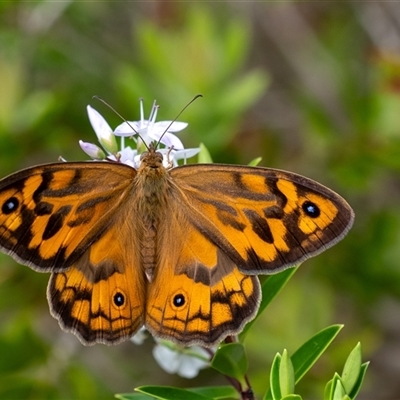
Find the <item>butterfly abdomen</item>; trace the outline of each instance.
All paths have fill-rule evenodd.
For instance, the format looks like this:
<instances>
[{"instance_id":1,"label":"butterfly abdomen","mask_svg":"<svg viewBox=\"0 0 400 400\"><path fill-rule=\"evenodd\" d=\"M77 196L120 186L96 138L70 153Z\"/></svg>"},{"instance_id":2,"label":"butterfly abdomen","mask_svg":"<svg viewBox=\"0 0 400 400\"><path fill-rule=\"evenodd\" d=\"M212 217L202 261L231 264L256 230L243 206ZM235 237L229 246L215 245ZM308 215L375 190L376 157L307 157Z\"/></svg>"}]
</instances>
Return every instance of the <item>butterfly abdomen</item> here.
<instances>
[{"instance_id":1,"label":"butterfly abdomen","mask_svg":"<svg viewBox=\"0 0 400 400\"><path fill-rule=\"evenodd\" d=\"M150 225L144 229L142 240L142 245L140 250L141 254L142 263L146 277L149 282L152 282L154 274L154 270L156 265L156 245L157 231L154 225Z\"/></svg>"},{"instance_id":2,"label":"butterfly abdomen","mask_svg":"<svg viewBox=\"0 0 400 400\"><path fill-rule=\"evenodd\" d=\"M157 262L157 249L159 221L166 209L168 204L168 196L170 184L167 170L162 164L162 155L153 151L149 151L142 159L142 164L138 171L135 190L137 194L135 202L137 209L137 215L140 226L140 240L141 244L140 248L141 264L148 282L152 282Z\"/></svg>"}]
</instances>

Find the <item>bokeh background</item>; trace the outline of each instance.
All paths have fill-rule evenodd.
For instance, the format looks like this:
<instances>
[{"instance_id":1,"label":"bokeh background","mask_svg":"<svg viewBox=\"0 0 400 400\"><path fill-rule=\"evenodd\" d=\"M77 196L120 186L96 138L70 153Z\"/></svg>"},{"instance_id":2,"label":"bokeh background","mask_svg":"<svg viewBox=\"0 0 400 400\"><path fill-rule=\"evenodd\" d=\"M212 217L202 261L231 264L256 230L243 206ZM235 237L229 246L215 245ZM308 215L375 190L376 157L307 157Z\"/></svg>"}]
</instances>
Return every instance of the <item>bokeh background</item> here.
<instances>
[{"instance_id":1,"label":"bokeh background","mask_svg":"<svg viewBox=\"0 0 400 400\"><path fill-rule=\"evenodd\" d=\"M258 396L267 386L268 372L274 354L286 347L291 353L317 331L332 323L342 323L346 326L318 364L301 383L298 390L306 398L322 398L323 386L341 368L349 351L361 340L365 360L372 360L360 399L395 399L400 397L400 94L400 6L398 2L321 1L227 2L12 1L0 3L0 176L4 176L23 167L57 160L60 155L69 160L85 159L77 140L96 141L84 108L91 103L114 127L122 121L91 96L98 95L107 100L127 119L134 120L139 117L138 98L144 97L147 114L155 98L160 105L159 120L172 119L193 96L200 92L204 96L189 107L179 119L190 123L181 137L187 148L205 143L215 161L244 164L261 155L261 165L294 171L319 181L341 193L350 203L356 212L355 225L345 240L325 253L305 263L255 325L245 342L250 361L249 377ZM112 398L114 393L128 392L140 384L164 384L184 387L226 383L212 370L204 370L192 381L164 373L152 358L152 339L140 347L128 342L115 347L83 347L72 334L63 333L49 313L45 294L48 277L16 264L10 257L0 255L0 398L9 399L99 399Z\"/></svg>"}]
</instances>

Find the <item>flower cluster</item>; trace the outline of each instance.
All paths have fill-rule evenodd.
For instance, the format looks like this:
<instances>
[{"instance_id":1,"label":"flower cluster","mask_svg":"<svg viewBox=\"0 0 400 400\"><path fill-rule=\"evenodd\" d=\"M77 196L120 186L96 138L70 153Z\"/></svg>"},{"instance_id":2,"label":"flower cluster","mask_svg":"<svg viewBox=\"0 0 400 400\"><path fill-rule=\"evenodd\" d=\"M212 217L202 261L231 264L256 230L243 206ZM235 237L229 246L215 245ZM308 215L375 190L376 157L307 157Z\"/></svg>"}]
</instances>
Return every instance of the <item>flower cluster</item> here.
<instances>
[{"instance_id":1,"label":"flower cluster","mask_svg":"<svg viewBox=\"0 0 400 400\"><path fill-rule=\"evenodd\" d=\"M185 149L181 141L174 133L178 132L186 128L188 124L184 122L174 121L164 121L156 122L156 118L159 106L154 102L149 119L144 119L143 101L140 100L140 121L126 121L120 124L114 131L100 113L90 106L86 106L90 122L96 134L101 147L91 143L79 141L82 150L94 160L110 160L122 162L135 168L140 167L140 154L147 149L151 142L159 142L161 147L156 149L164 155L164 164L167 168L172 161L173 166L178 166L178 160L185 160L199 153L200 148ZM135 148L125 145L125 138L132 139ZM120 137L121 149L118 149L117 137Z\"/></svg>"}]
</instances>

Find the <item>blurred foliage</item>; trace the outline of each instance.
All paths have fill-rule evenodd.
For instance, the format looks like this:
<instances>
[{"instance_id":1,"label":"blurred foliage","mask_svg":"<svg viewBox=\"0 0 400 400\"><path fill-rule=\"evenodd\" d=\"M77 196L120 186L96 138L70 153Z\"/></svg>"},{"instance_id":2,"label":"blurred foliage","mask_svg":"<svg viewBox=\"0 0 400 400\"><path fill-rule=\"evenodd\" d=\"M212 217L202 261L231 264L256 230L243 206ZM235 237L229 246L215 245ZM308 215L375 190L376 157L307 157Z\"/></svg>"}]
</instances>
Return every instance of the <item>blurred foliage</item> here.
<instances>
[{"instance_id":1,"label":"blurred foliage","mask_svg":"<svg viewBox=\"0 0 400 400\"><path fill-rule=\"evenodd\" d=\"M70 160L85 159L77 144L79 139L93 142L94 136L84 108L90 102L114 127L120 123L119 118L91 97L98 94L128 119L138 119L138 97L144 97L147 111L157 98L160 120L173 118L192 97L200 92L204 96L188 108L180 119L190 123L182 142L189 148L204 142L215 162L247 163L261 155L261 165L292 170L323 182L343 195L357 212L355 226L343 242L305 264L247 334L246 346L249 357L249 375L256 394L265 391L265 373L277 352L286 347L290 354L314 333L331 323L345 323L342 341L324 355L298 387L311 398L322 392L332 370L338 370L356 341L362 341L365 358L371 361L364 398L399 398L398 367L389 361L400 346L400 246L400 155L400 75L399 4L391 2L319 2L210 3L164 2L18 2L0 2L0 171L2 176L23 167L56 160L61 155ZM198 378L188 382L162 372L151 357L151 343L140 347L127 343L111 349L100 346L84 349L73 336L62 332L46 310L45 287L47 279L1 255L0 294L0 347L0 398L110 398L114 392L130 392L134 386L149 384L181 385L222 384L211 370L202 371Z\"/></svg>"}]
</instances>

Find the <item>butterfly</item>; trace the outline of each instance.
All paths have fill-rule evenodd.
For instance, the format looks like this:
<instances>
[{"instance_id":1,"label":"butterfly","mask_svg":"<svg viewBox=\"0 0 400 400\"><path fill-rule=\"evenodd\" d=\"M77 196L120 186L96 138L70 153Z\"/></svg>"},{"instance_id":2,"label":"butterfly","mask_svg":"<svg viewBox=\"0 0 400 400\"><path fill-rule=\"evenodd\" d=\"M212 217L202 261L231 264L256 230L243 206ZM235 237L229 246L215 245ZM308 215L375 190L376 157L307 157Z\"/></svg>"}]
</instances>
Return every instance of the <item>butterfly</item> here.
<instances>
[{"instance_id":1,"label":"butterfly","mask_svg":"<svg viewBox=\"0 0 400 400\"><path fill-rule=\"evenodd\" d=\"M155 337L168 339L185 346L196 344L209 347L241 331L246 323L255 317L260 303L261 292L257 275L275 273L294 266L332 246L344 237L352 225L354 214L347 202L335 192L308 178L289 172L267 168L219 164L191 164L172 168L163 166L163 155L152 144L142 156L138 169L118 162L67 162L42 165L22 170L0 180L0 249L37 272L51 272L47 293L50 310L64 330L74 332L85 346L96 343L115 344L128 339L144 325Z\"/></svg>"}]
</instances>

